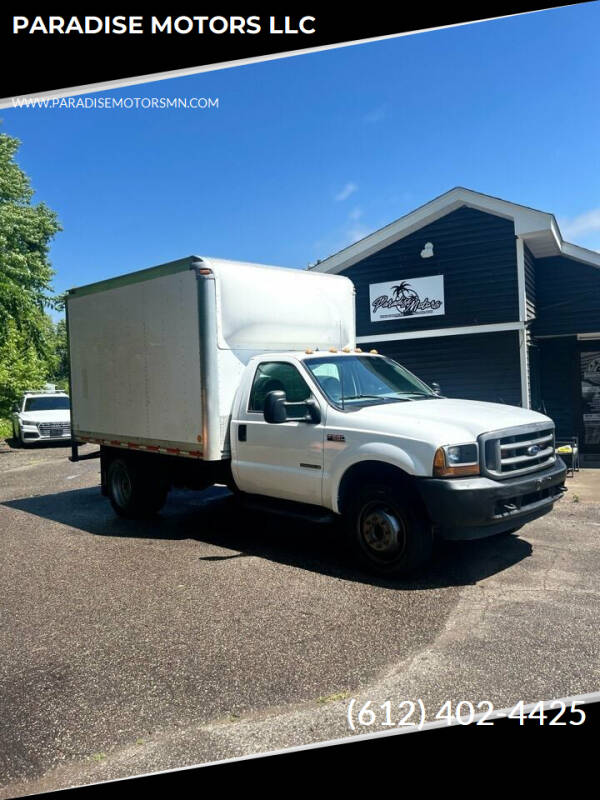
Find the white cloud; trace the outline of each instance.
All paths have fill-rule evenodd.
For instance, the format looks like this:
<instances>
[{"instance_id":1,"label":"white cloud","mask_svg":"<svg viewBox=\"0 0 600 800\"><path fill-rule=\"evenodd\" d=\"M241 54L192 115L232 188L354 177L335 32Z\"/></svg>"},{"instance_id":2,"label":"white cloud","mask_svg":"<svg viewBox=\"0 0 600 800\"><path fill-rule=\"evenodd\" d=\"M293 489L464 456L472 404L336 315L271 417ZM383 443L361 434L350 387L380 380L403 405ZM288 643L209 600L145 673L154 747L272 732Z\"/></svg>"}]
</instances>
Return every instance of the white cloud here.
<instances>
[{"instance_id":1,"label":"white cloud","mask_svg":"<svg viewBox=\"0 0 600 800\"><path fill-rule=\"evenodd\" d=\"M572 219L563 219L560 223L561 231L566 240L570 240L579 237L584 237L591 234L600 232L600 207L586 212Z\"/></svg>"},{"instance_id":2,"label":"white cloud","mask_svg":"<svg viewBox=\"0 0 600 800\"><path fill-rule=\"evenodd\" d=\"M352 244L366 237L369 233L373 232L363 226L359 225L354 225L349 227L346 231L347 243Z\"/></svg>"},{"instance_id":3,"label":"white cloud","mask_svg":"<svg viewBox=\"0 0 600 800\"><path fill-rule=\"evenodd\" d=\"M340 202L345 200L358 190L358 186L352 182L347 182L342 190L335 195L335 201Z\"/></svg>"},{"instance_id":4,"label":"white cloud","mask_svg":"<svg viewBox=\"0 0 600 800\"><path fill-rule=\"evenodd\" d=\"M372 233L374 229L373 227L368 227L360 221L364 213L363 208L356 206L346 214L344 219L339 226L329 234L318 240L313 243L314 252L318 255L320 261L366 237Z\"/></svg>"},{"instance_id":5,"label":"white cloud","mask_svg":"<svg viewBox=\"0 0 600 800\"><path fill-rule=\"evenodd\" d=\"M347 222L344 233L344 246L348 246L348 244L352 244L362 239L373 231L365 227L366 226L358 221L362 216L363 212L360 207L356 207L348 213Z\"/></svg>"},{"instance_id":6,"label":"white cloud","mask_svg":"<svg viewBox=\"0 0 600 800\"><path fill-rule=\"evenodd\" d=\"M379 122L386 118L387 114L387 105L382 105L366 113L363 118L363 121L371 124Z\"/></svg>"}]
</instances>

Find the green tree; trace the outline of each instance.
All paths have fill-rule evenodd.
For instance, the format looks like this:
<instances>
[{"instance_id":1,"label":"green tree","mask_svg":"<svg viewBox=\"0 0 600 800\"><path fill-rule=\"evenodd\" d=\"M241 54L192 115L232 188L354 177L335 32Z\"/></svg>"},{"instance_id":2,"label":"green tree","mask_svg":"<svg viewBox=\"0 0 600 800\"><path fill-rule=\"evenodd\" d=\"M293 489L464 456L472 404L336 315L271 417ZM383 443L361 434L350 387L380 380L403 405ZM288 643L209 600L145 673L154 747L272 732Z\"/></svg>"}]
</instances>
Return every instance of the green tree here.
<instances>
[{"instance_id":1,"label":"green tree","mask_svg":"<svg viewBox=\"0 0 600 800\"><path fill-rule=\"evenodd\" d=\"M52 352L53 356L51 368L49 372L49 379L59 387L64 390L68 390L69 384L69 362L67 344L67 338L66 323L65 319L59 319L53 327L52 338Z\"/></svg>"},{"instance_id":2,"label":"green tree","mask_svg":"<svg viewBox=\"0 0 600 800\"><path fill-rule=\"evenodd\" d=\"M54 370L56 358L53 348L56 336L53 324L45 312L44 308L57 306L53 298L51 281L54 274L49 259L49 247L52 239L61 228L55 213L43 203L32 204L33 193L28 177L14 160L21 142L5 134L0 134L0 415L7 413L22 390L40 387Z\"/></svg>"}]
</instances>

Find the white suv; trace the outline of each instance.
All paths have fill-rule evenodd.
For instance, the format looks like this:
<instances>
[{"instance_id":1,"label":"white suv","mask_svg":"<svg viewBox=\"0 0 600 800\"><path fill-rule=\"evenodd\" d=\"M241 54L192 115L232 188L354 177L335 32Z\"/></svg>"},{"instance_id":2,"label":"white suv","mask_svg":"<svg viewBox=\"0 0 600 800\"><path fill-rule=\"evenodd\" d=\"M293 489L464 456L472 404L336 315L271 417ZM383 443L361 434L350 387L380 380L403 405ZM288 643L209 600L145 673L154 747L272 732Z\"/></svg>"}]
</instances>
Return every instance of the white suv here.
<instances>
[{"instance_id":1,"label":"white suv","mask_svg":"<svg viewBox=\"0 0 600 800\"><path fill-rule=\"evenodd\" d=\"M69 442L71 438L70 400L68 395L61 391L48 390L37 392L25 392L19 404L14 410L12 421L14 439L21 445L39 441L61 441Z\"/></svg>"}]
</instances>

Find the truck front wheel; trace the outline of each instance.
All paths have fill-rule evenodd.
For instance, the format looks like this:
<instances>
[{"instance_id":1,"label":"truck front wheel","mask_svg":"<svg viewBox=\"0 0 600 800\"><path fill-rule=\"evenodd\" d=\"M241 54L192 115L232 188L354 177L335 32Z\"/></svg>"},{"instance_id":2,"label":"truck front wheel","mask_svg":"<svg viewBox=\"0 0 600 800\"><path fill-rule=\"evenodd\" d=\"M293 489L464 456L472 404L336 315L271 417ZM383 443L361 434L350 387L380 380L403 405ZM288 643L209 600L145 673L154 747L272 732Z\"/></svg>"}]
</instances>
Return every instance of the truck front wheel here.
<instances>
[{"instance_id":1,"label":"truck front wheel","mask_svg":"<svg viewBox=\"0 0 600 800\"><path fill-rule=\"evenodd\" d=\"M346 514L347 526L354 552L363 566L381 575L398 576L408 573L427 561L431 556L433 544L433 534L432 527L417 498L411 498L410 492L400 487L382 484L363 486L349 502Z\"/></svg>"},{"instance_id":2,"label":"truck front wheel","mask_svg":"<svg viewBox=\"0 0 600 800\"><path fill-rule=\"evenodd\" d=\"M132 459L122 458L116 458L110 462L107 476L108 494L112 507L118 515L131 519L137 519L151 516L158 512L165 503L168 492L168 486L163 482L155 477L139 463L134 463Z\"/></svg>"}]
</instances>

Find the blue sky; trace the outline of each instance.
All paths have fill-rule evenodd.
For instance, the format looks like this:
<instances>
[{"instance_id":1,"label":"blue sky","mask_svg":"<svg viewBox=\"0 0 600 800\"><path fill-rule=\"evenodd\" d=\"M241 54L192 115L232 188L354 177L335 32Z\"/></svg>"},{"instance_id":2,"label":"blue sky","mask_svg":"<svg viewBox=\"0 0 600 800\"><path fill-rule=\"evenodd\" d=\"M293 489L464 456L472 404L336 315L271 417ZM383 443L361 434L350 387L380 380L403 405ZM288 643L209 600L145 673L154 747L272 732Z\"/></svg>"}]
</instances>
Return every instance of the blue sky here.
<instances>
[{"instance_id":1,"label":"blue sky","mask_svg":"<svg viewBox=\"0 0 600 800\"><path fill-rule=\"evenodd\" d=\"M31 178L37 196L58 212L64 231L57 236L51 252L57 291L192 254L205 255L300 267L332 253L458 184L556 214L565 239L600 250L600 61L597 56L600 27L600 3L593 3L338 49L101 93L125 97L219 97L218 110L62 110L4 109L0 130L23 140L18 162Z\"/></svg>"}]
</instances>

